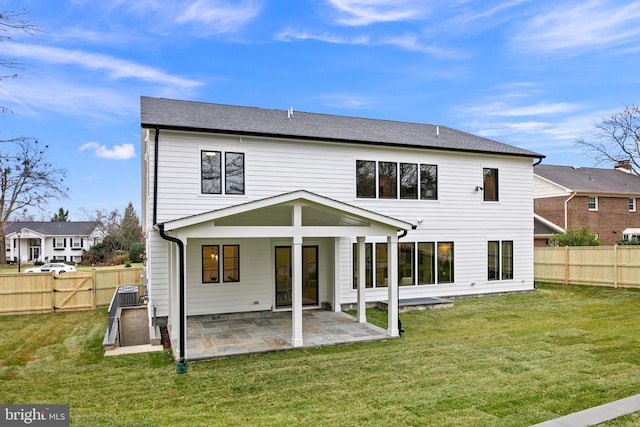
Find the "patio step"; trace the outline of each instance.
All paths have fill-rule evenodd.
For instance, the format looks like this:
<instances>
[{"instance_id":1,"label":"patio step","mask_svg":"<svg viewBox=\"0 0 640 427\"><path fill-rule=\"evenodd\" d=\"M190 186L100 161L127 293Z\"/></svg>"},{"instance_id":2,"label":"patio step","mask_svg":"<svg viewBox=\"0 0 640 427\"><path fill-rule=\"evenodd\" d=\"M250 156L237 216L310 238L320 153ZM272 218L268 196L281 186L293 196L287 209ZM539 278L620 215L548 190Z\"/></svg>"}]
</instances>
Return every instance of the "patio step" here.
<instances>
[{"instance_id":1,"label":"patio step","mask_svg":"<svg viewBox=\"0 0 640 427\"><path fill-rule=\"evenodd\" d=\"M401 299L398 304L400 313L410 311L434 309L453 307L454 303L452 300L436 297L424 297L420 298ZM387 311L388 307L388 301L379 301L377 304L380 309Z\"/></svg>"}]
</instances>

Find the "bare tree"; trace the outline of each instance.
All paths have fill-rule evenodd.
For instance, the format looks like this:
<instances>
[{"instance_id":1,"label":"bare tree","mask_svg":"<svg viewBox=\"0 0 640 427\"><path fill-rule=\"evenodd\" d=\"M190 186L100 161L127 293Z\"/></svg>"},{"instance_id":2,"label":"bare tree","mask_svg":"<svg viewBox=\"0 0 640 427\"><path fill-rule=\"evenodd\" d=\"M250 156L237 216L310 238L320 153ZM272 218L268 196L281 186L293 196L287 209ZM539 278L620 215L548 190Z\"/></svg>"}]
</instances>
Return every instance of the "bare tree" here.
<instances>
[{"instance_id":1,"label":"bare tree","mask_svg":"<svg viewBox=\"0 0 640 427\"><path fill-rule=\"evenodd\" d=\"M40 208L53 198L67 197L64 185L64 179L66 175L66 170L57 168L47 161L46 155L47 145L43 146L35 139L22 137L8 141L0 140L0 230L4 230L5 226L12 214L21 212L30 207ZM6 254L4 250L0 250L0 263L6 263ZM2 237L0 248L5 249L4 233L0 233Z\"/></svg>"},{"instance_id":2,"label":"bare tree","mask_svg":"<svg viewBox=\"0 0 640 427\"><path fill-rule=\"evenodd\" d=\"M26 11L17 12L12 10L5 10L6 5L0 5L0 43L12 39L14 34L18 33L33 34L39 30L38 26L31 23L24 18L27 13ZM17 61L11 58L0 56L0 67L9 71L0 73L0 82L17 77L17 70L23 69L23 65ZM10 111L6 106L0 106L0 113L4 113Z\"/></svg>"},{"instance_id":3,"label":"bare tree","mask_svg":"<svg viewBox=\"0 0 640 427\"><path fill-rule=\"evenodd\" d=\"M615 163L623 161L628 161L632 171L636 174L640 169L640 105L627 105L623 110L612 114L610 118L601 120L601 122L594 125L597 130L595 136L589 141L582 139L576 141L577 144L583 146L586 152L592 154L597 164L607 163L611 162Z\"/></svg>"}]
</instances>

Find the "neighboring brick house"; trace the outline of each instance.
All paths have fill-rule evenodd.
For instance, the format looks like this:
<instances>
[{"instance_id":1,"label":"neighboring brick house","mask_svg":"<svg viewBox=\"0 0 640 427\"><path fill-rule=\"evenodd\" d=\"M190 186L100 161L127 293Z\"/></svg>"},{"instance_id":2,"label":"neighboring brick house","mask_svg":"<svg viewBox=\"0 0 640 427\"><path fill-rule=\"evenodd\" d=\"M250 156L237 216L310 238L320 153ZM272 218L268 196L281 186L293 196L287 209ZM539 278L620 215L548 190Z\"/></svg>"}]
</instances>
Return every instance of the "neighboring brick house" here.
<instances>
[{"instance_id":1,"label":"neighboring brick house","mask_svg":"<svg viewBox=\"0 0 640 427\"><path fill-rule=\"evenodd\" d=\"M596 234L603 245L614 245L624 239L629 239L640 232L640 213L637 205L640 198L640 176L631 173L628 162L621 162L613 169L609 169L563 166L538 165L534 169L534 213L561 229L577 229L588 226L591 233ZM544 235L535 235L536 246L545 246L547 240Z\"/></svg>"}]
</instances>

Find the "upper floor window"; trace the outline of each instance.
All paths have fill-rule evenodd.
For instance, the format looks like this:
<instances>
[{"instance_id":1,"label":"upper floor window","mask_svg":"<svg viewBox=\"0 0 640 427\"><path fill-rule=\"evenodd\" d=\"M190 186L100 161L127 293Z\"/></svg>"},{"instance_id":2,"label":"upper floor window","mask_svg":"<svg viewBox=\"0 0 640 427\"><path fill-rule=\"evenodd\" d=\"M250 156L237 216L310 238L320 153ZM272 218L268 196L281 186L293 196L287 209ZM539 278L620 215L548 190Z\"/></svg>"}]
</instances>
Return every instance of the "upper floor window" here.
<instances>
[{"instance_id":1,"label":"upper floor window","mask_svg":"<svg viewBox=\"0 0 640 427\"><path fill-rule=\"evenodd\" d=\"M598 209L598 197L596 196L589 196L588 199L588 210L591 211L597 211Z\"/></svg>"},{"instance_id":2,"label":"upper floor window","mask_svg":"<svg viewBox=\"0 0 640 427\"><path fill-rule=\"evenodd\" d=\"M201 153L201 191L205 194L221 194L224 187L224 194L244 194L245 190L245 181L244 154L240 153L228 152L224 153L224 174L222 168L222 152L218 151L211 151L203 150Z\"/></svg>"},{"instance_id":3,"label":"upper floor window","mask_svg":"<svg viewBox=\"0 0 640 427\"><path fill-rule=\"evenodd\" d=\"M357 198L409 199L437 200L437 166L424 164L412 163L381 162L360 160L356 160L356 194Z\"/></svg>"},{"instance_id":4,"label":"upper floor window","mask_svg":"<svg viewBox=\"0 0 640 427\"><path fill-rule=\"evenodd\" d=\"M83 244L83 239L81 238L76 237L71 239L71 247L74 248L82 248Z\"/></svg>"},{"instance_id":5,"label":"upper floor window","mask_svg":"<svg viewBox=\"0 0 640 427\"><path fill-rule=\"evenodd\" d=\"M628 207L630 212L636 212L636 199L634 198L629 198L628 203Z\"/></svg>"},{"instance_id":6,"label":"upper floor window","mask_svg":"<svg viewBox=\"0 0 640 427\"><path fill-rule=\"evenodd\" d=\"M376 198L376 161L370 161L356 160L356 193L358 198Z\"/></svg>"},{"instance_id":7,"label":"upper floor window","mask_svg":"<svg viewBox=\"0 0 640 427\"><path fill-rule=\"evenodd\" d=\"M498 169L490 168L483 168L483 201L499 201L498 192Z\"/></svg>"},{"instance_id":8,"label":"upper floor window","mask_svg":"<svg viewBox=\"0 0 640 427\"><path fill-rule=\"evenodd\" d=\"M53 241L53 247L56 248L65 248L66 246L66 239L62 238L54 238Z\"/></svg>"},{"instance_id":9,"label":"upper floor window","mask_svg":"<svg viewBox=\"0 0 640 427\"><path fill-rule=\"evenodd\" d=\"M423 199L433 200L437 200L438 196L437 185L438 180L437 177L437 165L420 164L420 198Z\"/></svg>"},{"instance_id":10,"label":"upper floor window","mask_svg":"<svg viewBox=\"0 0 640 427\"><path fill-rule=\"evenodd\" d=\"M379 170L378 175L378 187L379 189L378 198L386 198L397 199L397 163L387 162L379 162L378 165Z\"/></svg>"}]
</instances>

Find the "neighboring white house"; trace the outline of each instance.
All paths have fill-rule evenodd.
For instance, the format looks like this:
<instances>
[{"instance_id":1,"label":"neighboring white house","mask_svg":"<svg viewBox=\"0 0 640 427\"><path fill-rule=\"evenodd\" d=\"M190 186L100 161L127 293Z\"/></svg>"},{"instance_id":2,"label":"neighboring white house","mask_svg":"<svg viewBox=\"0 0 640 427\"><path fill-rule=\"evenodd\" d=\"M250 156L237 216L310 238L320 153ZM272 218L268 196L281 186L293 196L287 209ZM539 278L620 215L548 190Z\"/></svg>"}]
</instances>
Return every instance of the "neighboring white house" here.
<instances>
[{"instance_id":1,"label":"neighboring white house","mask_svg":"<svg viewBox=\"0 0 640 427\"><path fill-rule=\"evenodd\" d=\"M337 311L346 305L356 305L359 321L365 321L364 302L389 301L388 335L398 336L396 303L398 299L534 290L533 265L533 166L543 155L442 126L234 106L141 97L143 214L147 243L148 295L157 308L157 315L167 319L174 350L180 362L189 358L185 352L186 316L270 310L292 310L292 346L302 346L302 307L324 307Z\"/></svg>"},{"instance_id":2,"label":"neighboring white house","mask_svg":"<svg viewBox=\"0 0 640 427\"><path fill-rule=\"evenodd\" d=\"M36 261L45 262L55 260L74 262L81 262L82 250L88 250L97 243L101 241L104 236L95 226L95 222L43 222L25 221L23 222L12 222L7 224L4 231L5 235L6 255L7 260L17 261L20 256L21 262Z\"/></svg>"}]
</instances>

